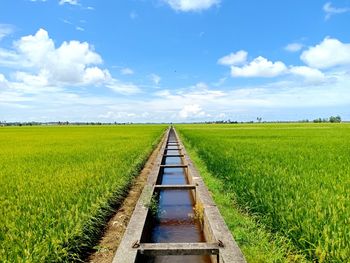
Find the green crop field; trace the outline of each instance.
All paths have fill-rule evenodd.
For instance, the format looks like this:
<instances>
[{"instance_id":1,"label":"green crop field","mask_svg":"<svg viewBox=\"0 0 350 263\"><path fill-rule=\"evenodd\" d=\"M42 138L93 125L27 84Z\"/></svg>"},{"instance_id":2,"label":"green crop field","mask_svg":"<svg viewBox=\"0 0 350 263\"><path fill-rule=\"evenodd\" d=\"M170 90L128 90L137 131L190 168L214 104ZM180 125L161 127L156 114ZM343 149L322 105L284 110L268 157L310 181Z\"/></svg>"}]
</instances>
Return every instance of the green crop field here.
<instances>
[{"instance_id":1,"label":"green crop field","mask_svg":"<svg viewBox=\"0 0 350 263\"><path fill-rule=\"evenodd\" d=\"M308 260L320 262L348 262L350 255L350 124L246 124L244 125L178 125L177 128L187 148L198 157L207 170L218 180L214 181L207 181L208 189L215 191L216 184L221 183L223 188L219 194L223 196L228 193L233 193L232 197L242 210L247 211L272 233L286 237L296 249L306 256ZM232 218L224 211L225 220L230 226ZM228 207L218 206L223 210ZM244 241L240 245L244 246Z\"/></svg>"},{"instance_id":2,"label":"green crop field","mask_svg":"<svg viewBox=\"0 0 350 263\"><path fill-rule=\"evenodd\" d=\"M53 262L78 260L85 250L91 247L96 241L107 216L111 214L113 208L123 197L132 179L138 172L151 151L160 138L166 126L131 125L125 126L29 127L6 127L0 128L0 256L0 262Z\"/></svg>"}]
</instances>

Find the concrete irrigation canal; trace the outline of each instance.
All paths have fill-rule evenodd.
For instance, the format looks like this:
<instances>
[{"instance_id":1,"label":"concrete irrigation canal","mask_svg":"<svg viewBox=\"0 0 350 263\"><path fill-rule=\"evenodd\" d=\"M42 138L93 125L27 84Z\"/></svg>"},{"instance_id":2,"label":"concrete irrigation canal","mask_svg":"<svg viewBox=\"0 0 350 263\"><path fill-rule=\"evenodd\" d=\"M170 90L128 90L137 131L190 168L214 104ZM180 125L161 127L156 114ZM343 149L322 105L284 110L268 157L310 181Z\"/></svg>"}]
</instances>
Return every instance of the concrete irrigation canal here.
<instances>
[{"instance_id":1,"label":"concrete irrigation canal","mask_svg":"<svg viewBox=\"0 0 350 263\"><path fill-rule=\"evenodd\" d=\"M174 128L169 128L166 133L159 152L153 169L148 177L148 181L139 199L119 247L113 259L113 263L118 263L165 262L170 263L179 262L184 263L188 262L201 263L223 263L246 262L240 250L223 220L204 183L189 157Z\"/></svg>"}]
</instances>

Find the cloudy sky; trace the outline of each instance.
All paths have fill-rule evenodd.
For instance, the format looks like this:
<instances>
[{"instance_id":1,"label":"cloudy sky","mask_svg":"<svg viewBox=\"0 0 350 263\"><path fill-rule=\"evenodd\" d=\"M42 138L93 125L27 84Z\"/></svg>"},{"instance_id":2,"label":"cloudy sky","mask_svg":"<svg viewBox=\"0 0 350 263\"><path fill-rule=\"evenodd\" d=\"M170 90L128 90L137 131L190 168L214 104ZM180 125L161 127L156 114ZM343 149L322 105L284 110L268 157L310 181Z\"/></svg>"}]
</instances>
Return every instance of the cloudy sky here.
<instances>
[{"instance_id":1,"label":"cloudy sky","mask_svg":"<svg viewBox=\"0 0 350 263\"><path fill-rule=\"evenodd\" d=\"M50 121L185 122L211 120L228 120L249 121L261 117L266 121L311 119L339 114L345 121L350 119L350 0L319 1L291 0L129 0L118 1L100 0L2 0L0 4L0 121Z\"/></svg>"}]
</instances>

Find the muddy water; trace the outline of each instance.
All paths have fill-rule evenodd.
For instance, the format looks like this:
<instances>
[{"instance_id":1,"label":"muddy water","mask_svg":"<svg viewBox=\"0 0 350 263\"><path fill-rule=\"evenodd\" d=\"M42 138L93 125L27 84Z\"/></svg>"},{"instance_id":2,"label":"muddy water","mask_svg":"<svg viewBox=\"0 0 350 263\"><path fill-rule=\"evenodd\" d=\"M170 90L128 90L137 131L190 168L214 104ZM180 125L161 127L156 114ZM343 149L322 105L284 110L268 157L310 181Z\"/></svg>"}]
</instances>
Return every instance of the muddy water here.
<instances>
[{"instance_id":1,"label":"muddy water","mask_svg":"<svg viewBox=\"0 0 350 263\"><path fill-rule=\"evenodd\" d=\"M161 190L159 193L159 206L154 226L151 232L151 238L150 242L156 243L197 242L205 242L205 240L199 223L194 217L194 201L190 190ZM186 174L184 168L165 168L160 170L160 184L172 185L173 184L177 185L188 184ZM143 262L170 263L180 262L183 263L191 262L196 263L207 263L211 262L209 256L157 256L159 257L150 258ZM166 154L175 155L180 154L179 147L173 143L168 143ZM179 157L165 157L162 164L182 164L182 159ZM169 142L176 142L176 138L173 132L171 130L169 138Z\"/></svg>"}]
</instances>

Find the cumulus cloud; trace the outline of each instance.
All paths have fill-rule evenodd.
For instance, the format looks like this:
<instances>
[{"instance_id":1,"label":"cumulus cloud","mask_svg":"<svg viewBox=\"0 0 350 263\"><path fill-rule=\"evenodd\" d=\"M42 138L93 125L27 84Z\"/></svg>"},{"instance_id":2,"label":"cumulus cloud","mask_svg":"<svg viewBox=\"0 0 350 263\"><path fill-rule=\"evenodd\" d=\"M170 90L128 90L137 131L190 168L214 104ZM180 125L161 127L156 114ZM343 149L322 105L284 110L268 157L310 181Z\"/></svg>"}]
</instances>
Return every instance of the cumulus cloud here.
<instances>
[{"instance_id":1,"label":"cumulus cloud","mask_svg":"<svg viewBox=\"0 0 350 263\"><path fill-rule=\"evenodd\" d=\"M248 64L241 67L235 66L231 66L231 75L234 77L275 77L280 75L286 72L287 68L285 64L284 63L280 61L272 62L261 56L259 56L252 61Z\"/></svg>"},{"instance_id":2,"label":"cumulus cloud","mask_svg":"<svg viewBox=\"0 0 350 263\"><path fill-rule=\"evenodd\" d=\"M301 55L301 60L311 67L321 69L325 69L337 66L350 65L350 43L343 43L337 39L326 37L321 43L315 46L310 47L309 49L304 51Z\"/></svg>"},{"instance_id":3,"label":"cumulus cloud","mask_svg":"<svg viewBox=\"0 0 350 263\"><path fill-rule=\"evenodd\" d=\"M0 41L5 37L13 33L14 30L14 26L9 24L0 24Z\"/></svg>"},{"instance_id":4,"label":"cumulus cloud","mask_svg":"<svg viewBox=\"0 0 350 263\"><path fill-rule=\"evenodd\" d=\"M320 70L327 70L339 67L344 67L350 65L350 43L343 43L337 39L326 37L322 42L303 51L300 56L301 61L307 65L295 66L286 66L283 62L279 61L274 62L260 56L251 61L247 61L248 52L242 50L228 55L219 59L217 63L231 67L231 77L274 77L282 75L286 76L291 75L302 77L305 81L312 82L322 82L326 80L326 74ZM284 48L289 51L295 52L301 49L304 45L297 43L292 43Z\"/></svg>"},{"instance_id":5,"label":"cumulus cloud","mask_svg":"<svg viewBox=\"0 0 350 263\"><path fill-rule=\"evenodd\" d=\"M230 54L223 57L218 60L218 64L225 65L239 65L243 64L247 61L247 57L248 53L246 52L247 51L241 50L235 53L230 53Z\"/></svg>"},{"instance_id":6,"label":"cumulus cloud","mask_svg":"<svg viewBox=\"0 0 350 263\"><path fill-rule=\"evenodd\" d=\"M8 65L16 66L19 70L13 74L15 81L25 84L29 87L53 86L57 87L72 86L105 86L110 88L114 91L128 94L140 91L135 85L122 83L112 77L108 70L97 67L104 62L100 55L96 53L93 46L86 42L74 41L64 41L60 46L56 47L54 42L49 36L48 32L44 29L40 29L33 35L25 36L14 42L14 50L0 50L0 64L6 65L5 60Z\"/></svg>"},{"instance_id":7,"label":"cumulus cloud","mask_svg":"<svg viewBox=\"0 0 350 263\"><path fill-rule=\"evenodd\" d=\"M162 0L166 3L173 9L177 11L187 12L194 11L201 11L207 9L208 9L213 6L217 5L222 1L220 0Z\"/></svg>"},{"instance_id":8,"label":"cumulus cloud","mask_svg":"<svg viewBox=\"0 0 350 263\"><path fill-rule=\"evenodd\" d=\"M290 71L290 73L295 75L300 76L304 78L308 81L313 82L320 82L324 80L325 79L325 75L320 70L312 68L305 66L292 66L289 71Z\"/></svg>"},{"instance_id":9,"label":"cumulus cloud","mask_svg":"<svg viewBox=\"0 0 350 263\"><path fill-rule=\"evenodd\" d=\"M284 49L287 51L292 52L297 52L301 50L303 48L303 44L299 43L292 43L288 44Z\"/></svg>"},{"instance_id":10,"label":"cumulus cloud","mask_svg":"<svg viewBox=\"0 0 350 263\"><path fill-rule=\"evenodd\" d=\"M350 8L348 7L339 8L332 6L332 3L330 2L326 2L328 3L324 4L323 9L325 13L325 20L327 20L331 18L331 16L338 14L340 14L350 12Z\"/></svg>"},{"instance_id":11,"label":"cumulus cloud","mask_svg":"<svg viewBox=\"0 0 350 263\"><path fill-rule=\"evenodd\" d=\"M23 61L22 63L27 67L35 68L39 71L39 75L45 75L50 83L55 84L61 83L75 85L86 85L100 83L111 78L107 70L103 70L93 65L102 64L102 58L94 51L93 47L86 42L73 41L63 42L57 49L51 37L49 38L48 32L43 29L39 29L36 34L22 37L19 41L15 42L15 46Z\"/></svg>"}]
</instances>

